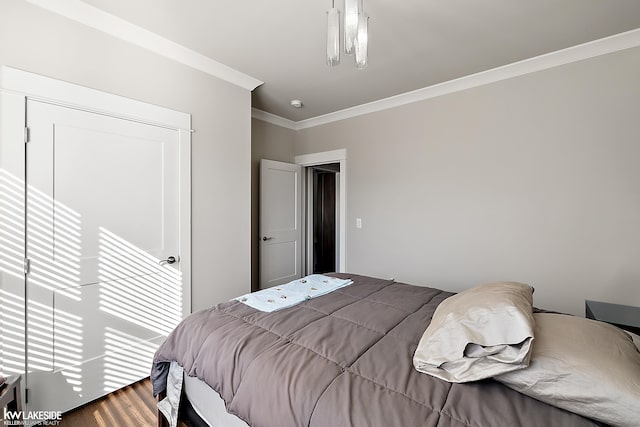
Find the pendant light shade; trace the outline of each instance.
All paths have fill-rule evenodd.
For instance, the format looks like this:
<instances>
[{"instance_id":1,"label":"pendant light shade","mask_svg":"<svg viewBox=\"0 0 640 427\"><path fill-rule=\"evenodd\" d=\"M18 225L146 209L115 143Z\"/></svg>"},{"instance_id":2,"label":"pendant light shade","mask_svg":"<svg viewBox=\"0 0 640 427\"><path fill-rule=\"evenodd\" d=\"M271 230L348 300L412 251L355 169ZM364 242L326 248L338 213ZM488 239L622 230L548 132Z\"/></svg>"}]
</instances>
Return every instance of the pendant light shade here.
<instances>
[{"instance_id":1,"label":"pendant light shade","mask_svg":"<svg viewBox=\"0 0 640 427\"><path fill-rule=\"evenodd\" d=\"M368 62L368 22L369 16L363 11L358 14L358 28L356 41L355 46L355 59L357 69L362 69L366 67Z\"/></svg>"},{"instance_id":2,"label":"pendant light shade","mask_svg":"<svg viewBox=\"0 0 640 427\"><path fill-rule=\"evenodd\" d=\"M355 56L355 64L358 69L362 69L367 66L368 58L368 23L369 17L364 11L363 4L363 0L344 0L344 48L346 54ZM340 60L340 12L335 6L335 0L332 0L332 6L327 12L326 62L328 66L332 67L339 64Z\"/></svg>"},{"instance_id":3,"label":"pendant light shade","mask_svg":"<svg viewBox=\"0 0 640 427\"><path fill-rule=\"evenodd\" d=\"M340 61L340 15L338 9L333 7L327 11L327 36L326 57L327 65L332 66L338 65Z\"/></svg>"},{"instance_id":4,"label":"pendant light shade","mask_svg":"<svg viewBox=\"0 0 640 427\"><path fill-rule=\"evenodd\" d=\"M358 14L362 9L362 0L345 0L345 13L344 20L345 18L344 27L345 35L344 37L345 53L351 55L355 54L355 43L357 35L358 21Z\"/></svg>"}]
</instances>

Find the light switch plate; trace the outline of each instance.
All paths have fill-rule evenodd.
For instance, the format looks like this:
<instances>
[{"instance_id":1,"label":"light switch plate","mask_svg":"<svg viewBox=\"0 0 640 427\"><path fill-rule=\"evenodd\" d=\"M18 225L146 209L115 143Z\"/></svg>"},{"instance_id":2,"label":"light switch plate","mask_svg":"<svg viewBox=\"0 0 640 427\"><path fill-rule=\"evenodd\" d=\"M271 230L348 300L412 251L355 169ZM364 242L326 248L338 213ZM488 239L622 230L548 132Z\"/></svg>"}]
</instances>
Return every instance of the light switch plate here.
<instances>
[{"instance_id":1,"label":"light switch plate","mask_svg":"<svg viewBox=\"0 0 640 427\"><path fill-rule=\"evenodd\" d=\"M362 229L362 219L360 218L356 218L356 228L360 229L361 227Z\"/></svg>"}]
</instances>

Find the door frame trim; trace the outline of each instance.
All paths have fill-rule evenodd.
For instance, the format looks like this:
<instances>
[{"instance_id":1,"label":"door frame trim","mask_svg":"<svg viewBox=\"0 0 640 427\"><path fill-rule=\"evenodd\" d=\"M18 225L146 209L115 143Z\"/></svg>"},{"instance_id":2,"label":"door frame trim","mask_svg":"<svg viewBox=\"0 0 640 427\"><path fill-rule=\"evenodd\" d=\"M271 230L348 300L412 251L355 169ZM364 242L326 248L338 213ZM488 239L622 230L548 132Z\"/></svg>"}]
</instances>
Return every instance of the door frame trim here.
<instances>
[{"instance_id":1,"label":"door frame trim","mask_svg":"<svg viewBox=\"0 0 640 427\"><path fill-rule=\"evenodd\" d=\"M2 84L2 91L22 96L30 99L76 109L172 129L192 132L190 114L91 88L67 82L6 66L2 66L0 70L0 76Z\"/></svg>"},{"instance_id":2,"label":"door frame trim","mask_svg":"<svg viewBox=\"0 0 640 427\"><path fill-rule=\"evenodd\" d=\"M295 157L295 163L306 169L308 167L331 163L340 163L340 180L339 184L340 188L339 203L339 265L337 269L340 272L347 272L346 242L346 204L347 182L347 149L339 149L330 151L320 152L301 155ZM311 243L307 238L307 253L309 253L308 245ZM308 221L309 212L307 212L307 225ZM307 175L303 172L303 176Z\"/></svg>"}]
</instances>

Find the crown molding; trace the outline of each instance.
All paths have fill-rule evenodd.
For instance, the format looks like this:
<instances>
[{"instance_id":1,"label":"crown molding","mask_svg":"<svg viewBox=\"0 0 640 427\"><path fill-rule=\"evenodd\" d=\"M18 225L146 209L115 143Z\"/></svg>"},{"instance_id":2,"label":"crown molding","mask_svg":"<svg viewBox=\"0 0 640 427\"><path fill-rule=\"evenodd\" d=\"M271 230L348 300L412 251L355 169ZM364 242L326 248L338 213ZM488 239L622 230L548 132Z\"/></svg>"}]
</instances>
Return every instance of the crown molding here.
<instances>
[{"instance_id":1,"label":"crown molding","mask_svg":"<svg viewBox=\"0 0 640 427\"><path fill-rule=\"evenodd\" d=\"M273 124L279 126L293 130L298 130L298 128L295 121L290 120L274 114L266 112L262 110L256 108L252 108L252 117L259 120Z\"/></svg>"},{"instance_id":2,"label":"crown molding","mask_svg":"<svg viewBox=\"0 0 640 427\"><path fill-rule=\"evenodd\" d=\"M291 121L275 115L254 109L253 117L281 126L296 130L304 129L404 105L433 98L484 85L596 57L640 46L640 28L589 42L506 65L398 95L300 121ZM282 124L281 120L285 120L287 124ZM260 112L259 116L255 115Z\"/></svg>"},{"instance_id":3,"label":"crown molding","mask_svg":"<svg viewBox=\"0 0 640 427\"><path fill-rule=\"evenodd\" d=\"M77 0L25 0L29 3L83 24L173 60L248 90L252 91L263 82L172 41L81 1Z\"/></svg>"}]
</instances>

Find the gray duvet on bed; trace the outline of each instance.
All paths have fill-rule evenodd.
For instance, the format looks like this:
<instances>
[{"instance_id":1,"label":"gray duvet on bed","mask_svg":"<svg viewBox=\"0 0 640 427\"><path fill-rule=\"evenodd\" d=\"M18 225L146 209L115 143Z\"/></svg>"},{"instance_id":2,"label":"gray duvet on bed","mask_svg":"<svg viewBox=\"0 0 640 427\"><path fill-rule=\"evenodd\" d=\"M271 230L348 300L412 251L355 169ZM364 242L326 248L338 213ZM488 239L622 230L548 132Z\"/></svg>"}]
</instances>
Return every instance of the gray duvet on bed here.
<instances>
[{"instance_id":1,"label":"gray duvet on bed","mask_svg":"<svg viewBox=\"0 0 640 427\"><path fill-rule=\"evenodd\" d=\"M420 339L439 303L453 294L434 289L350 274L335 274L334 276L353 279L354 284L284 310L269 313L261 312L236 301L231 301L189 316L169 336L156 353L151 373L154 395L164 391L170 361L178 361L188 375L197 377L211 386L226 402L227 410L254 426L276 427L299 426L325 427L330 426L461 426L495 427L500 426L595 426L600 424L530 398L492 380L463 384L452 384L416 371L412 364L413 355Z\"/></svg>"}]
</instances>

